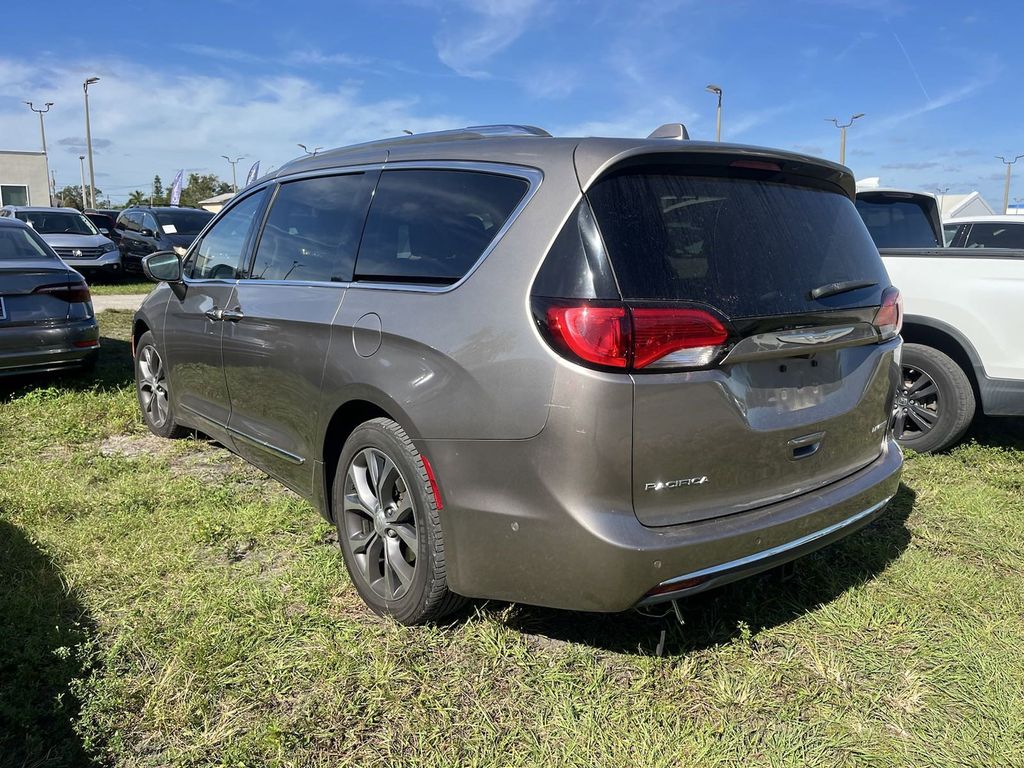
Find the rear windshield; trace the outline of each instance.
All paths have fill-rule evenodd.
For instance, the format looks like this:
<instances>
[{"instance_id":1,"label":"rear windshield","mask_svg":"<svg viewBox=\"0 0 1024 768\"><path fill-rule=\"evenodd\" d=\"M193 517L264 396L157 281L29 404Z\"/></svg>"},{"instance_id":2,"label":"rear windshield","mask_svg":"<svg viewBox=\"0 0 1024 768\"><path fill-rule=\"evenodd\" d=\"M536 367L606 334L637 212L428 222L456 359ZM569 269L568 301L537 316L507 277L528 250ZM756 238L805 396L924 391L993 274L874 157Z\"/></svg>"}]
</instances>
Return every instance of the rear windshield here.
<instances>
[{"instance_id":1,"label":"rear windshield","mask_svg":"<svg viewBox=\"0 0 1024 768\"><path fill-rule=\"evenodd\" d=\"M618 174L598 182L588 193L624 299L689 301L710 305L731 317L753 317L877 305L889 280L875 248L851 200L838 193L753 179L688 176L673 171L643 170ZM809 291L825 284L850 281L872 282L877 285L814 300Z\"/></svg>"},{"instance_id":2,"label":"rear windshield","mask_svg":"<svg viewBox=\"0 0 1024 768\"><path fill-rule=\"evenodd\" d=\"M880 197L858 197L856 206L878 248L933 248L942 246L937 237L925 202L912 199L899 199L889 196Z\"/></svg>"},{"instance_id":3,"label":"rear windshield","mask_svg":"<svg viewBox=\"0 0 1024 768\"><path fill-rule=\"evenodd\" d=\"M95 235L99 233L94 225L81 213L60 211L20 211L16 213L16 217L32 226L35 231L41 234L60 234Z\"/></svg>"},{"instance_id":4,"label":"rear windshield","mask_svg":"<svg viewBox=\"0 0 1024 768\"><path fill-rule=\"evenodd\" d=\"M31 232L19 227L0 227L0 261L26 259L55 259L56 257Z\"/></svg>"},{"instance_id":5,"label":"rear windshield","mask_svg":"<svg viewBox=\"0 0 1024 768\"><path fill-rule=\"evenodd\" d=\"M213 214L206 211L188 209L177 211L156 211L156 217L163 231L168 234L198 235L208 222L213 218Z\"/></svg>"}]
</instances>

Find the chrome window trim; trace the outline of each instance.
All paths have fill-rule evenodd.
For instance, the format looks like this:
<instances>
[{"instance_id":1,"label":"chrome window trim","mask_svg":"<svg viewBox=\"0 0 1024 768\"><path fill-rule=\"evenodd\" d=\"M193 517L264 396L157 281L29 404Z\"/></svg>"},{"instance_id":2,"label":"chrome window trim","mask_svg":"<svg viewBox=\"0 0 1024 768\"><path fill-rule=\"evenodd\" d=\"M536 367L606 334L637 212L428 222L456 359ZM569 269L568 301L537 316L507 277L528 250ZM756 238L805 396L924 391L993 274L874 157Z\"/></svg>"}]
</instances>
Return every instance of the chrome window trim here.
<instances>
[{"instance_id":1,"label":"chrome window trim","mask_svg":"<svg viewBox=\"0 0 1024 768\"><path fill-rule=\"evenodd\" d=\"M337 167L293 174L270 180L252 191L256 191L270 185L305 179L379 170L459 170L509 176L520 178L528 182L528 190L476 261L458 281L449 285L435 285L384 281L356 280L348 282L318 281L288 281L241 278L233 280L187 279L188 283L205 283L306 286L311 287L360 288L417 293L445 293L455 290L470 277L497 246L536 193L543 180L543 172L536 168L511 164L476 161L436 161L416 160ZM264 213L263 225L273 203L273 197ZM183 261L191 255L193 245L187 251ZM196 239L197 244L205 234L205 229ZM257 246L262 233L262 223L259 236L255 242ZM219 214L207 227L219 218Z\"/></svg>"}]
</instances>

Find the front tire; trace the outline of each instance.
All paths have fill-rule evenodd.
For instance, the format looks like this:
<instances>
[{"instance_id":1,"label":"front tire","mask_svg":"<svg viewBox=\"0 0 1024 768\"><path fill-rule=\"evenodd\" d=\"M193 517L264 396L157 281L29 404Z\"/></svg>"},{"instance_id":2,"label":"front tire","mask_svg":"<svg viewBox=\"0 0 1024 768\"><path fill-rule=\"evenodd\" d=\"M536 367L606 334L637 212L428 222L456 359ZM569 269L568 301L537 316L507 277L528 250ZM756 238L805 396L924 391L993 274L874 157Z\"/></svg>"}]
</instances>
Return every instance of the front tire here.
<instances>
[{"instance_id":1,"label":"front tire","mask_svg":"<svg viewBox=\"0 0 1024 768\"><path fill-rule=\"evenodd\" d=\"M976 407L974 392L967 375L955 361L939 350L921 344L904 344L902 355L902 375L894 409L893 433L900 445L921 453L940 451L955 445L962 437L973 419Z\"/></svg>"},{"instance_id":2,"label":"front tire","mask_svg":"<svg viewBox=\"0 0 1024 768\"><path fill-rule=\"evenodd\" d=\"M434 621L459 608L465 599L449 590L447 582L444 540L438 512L438 504L419 453L401 426L388 418L377 418L362 424L353 431L342 449L332 491L334 515L345 565L352 581L363 600L376 613L390 616L402 624L411 625Z\"/></svg>"},{"instance_id":3,"label":"front tire","mask_svg":"<svg viewBox=\"0 0 1024 768\"><path fill-rule=\"evenodd\" d=\"M166 367L151 332L147 331L138 340L135 353L135 376L137 397L144 422L152 433L162 438L177 439L187 435L190 431L176 422L171 402Z\"/></svg>"}]
</instances>

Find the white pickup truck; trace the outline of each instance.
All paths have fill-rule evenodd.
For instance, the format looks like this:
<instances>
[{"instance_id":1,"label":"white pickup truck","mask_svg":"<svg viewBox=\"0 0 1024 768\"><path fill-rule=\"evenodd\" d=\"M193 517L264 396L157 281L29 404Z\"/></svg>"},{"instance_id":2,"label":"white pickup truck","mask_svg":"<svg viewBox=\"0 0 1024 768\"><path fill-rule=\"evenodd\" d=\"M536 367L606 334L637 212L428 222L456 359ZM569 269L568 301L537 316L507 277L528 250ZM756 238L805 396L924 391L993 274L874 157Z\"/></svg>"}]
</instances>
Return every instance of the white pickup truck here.
<instances>
[{"instance_id":1,"label":"white pickup truck","mask_svg":"<svg viewBox=\"0 0 1024 768\"><path fill-rule=\"evenodd\" d=\"M875 241L893 284L900 289L904 304L902 384L895 401L894 430L899 443L920 452L943 450L959 442L978 409L990 416L1024 416L1024 249L944 247L938 205L933 195L895 190L874 189L857 192L857 207Z\"/></svg>"}]
</instances>

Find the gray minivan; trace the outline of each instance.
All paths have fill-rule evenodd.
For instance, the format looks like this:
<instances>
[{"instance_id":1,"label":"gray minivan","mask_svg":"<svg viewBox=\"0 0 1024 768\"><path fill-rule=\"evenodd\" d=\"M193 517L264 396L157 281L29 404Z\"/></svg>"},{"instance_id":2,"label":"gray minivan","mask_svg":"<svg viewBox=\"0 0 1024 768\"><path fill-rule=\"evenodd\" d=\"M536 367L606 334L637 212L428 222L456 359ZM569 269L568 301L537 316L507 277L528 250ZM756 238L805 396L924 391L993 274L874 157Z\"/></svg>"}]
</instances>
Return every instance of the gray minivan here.
<instances>
[{"instance_id":1,"label":"gray minivan","mask_svg":"<svg viewBox=\"0 0 1024 768\"><path fill-rule=\"evenodd\" d=\"M351 580L369 607L407 623L437 619L471 596L571 609L613 612L694 594L793 559L848 534L876 517L895 493L903 460L889 429L900 351L900 302L854 204L854 181L848 169L826 161L776 150L668 139L555 138L536 128L498 125L391 139L298 158L236 195L181 258L172 252L152 253L143 263L150 277L161 281L135 316L133 342L140 407L151 431L171 438L193 428L209 435L313 502L336 527Z\"/></svg>"}]
</instances>

